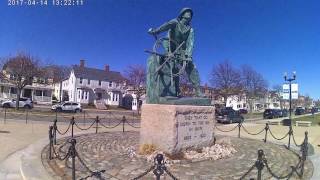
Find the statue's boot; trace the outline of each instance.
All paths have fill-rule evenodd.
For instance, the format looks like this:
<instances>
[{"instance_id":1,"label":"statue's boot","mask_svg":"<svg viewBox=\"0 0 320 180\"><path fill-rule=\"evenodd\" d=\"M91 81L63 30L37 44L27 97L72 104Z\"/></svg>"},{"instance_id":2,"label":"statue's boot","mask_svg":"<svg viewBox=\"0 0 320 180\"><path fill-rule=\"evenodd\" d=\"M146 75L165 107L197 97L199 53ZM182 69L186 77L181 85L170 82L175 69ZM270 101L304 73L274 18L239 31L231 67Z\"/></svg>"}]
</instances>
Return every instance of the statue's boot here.
<instances>
[{"instance_id":1,"label":"statue's boot","mask_svg":"<svg viewBox=\"0 0 320 180\"><path fill-rule=\"evenodd\" d=\"M196 97L205 97L205 95L201 92L200 87L200 86L199 84L196 88L195 86L196 90L196 95L195 93Z\"/></svg>"}]
</instances>

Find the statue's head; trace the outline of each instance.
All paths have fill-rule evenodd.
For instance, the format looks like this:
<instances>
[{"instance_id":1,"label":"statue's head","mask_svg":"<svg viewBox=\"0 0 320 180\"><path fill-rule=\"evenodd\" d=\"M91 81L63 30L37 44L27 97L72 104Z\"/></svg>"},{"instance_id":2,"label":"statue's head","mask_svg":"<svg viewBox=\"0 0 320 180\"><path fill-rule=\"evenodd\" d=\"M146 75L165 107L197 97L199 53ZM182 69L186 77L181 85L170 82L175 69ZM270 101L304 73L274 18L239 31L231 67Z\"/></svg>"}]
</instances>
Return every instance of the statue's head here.
<instances>
[{"instance_id":1,"label":"statue's head","mask_svg":"<svg viewBox=\"0 0 320 180\"><path fill-rule=\"evenodd\" d=\"M190 23L191 20L193 16L193 12L191 8L183 8L180 12L179 17L178 15L178 20L183 21L187 22L185 23Z\"/></svg>"}]
</instances>

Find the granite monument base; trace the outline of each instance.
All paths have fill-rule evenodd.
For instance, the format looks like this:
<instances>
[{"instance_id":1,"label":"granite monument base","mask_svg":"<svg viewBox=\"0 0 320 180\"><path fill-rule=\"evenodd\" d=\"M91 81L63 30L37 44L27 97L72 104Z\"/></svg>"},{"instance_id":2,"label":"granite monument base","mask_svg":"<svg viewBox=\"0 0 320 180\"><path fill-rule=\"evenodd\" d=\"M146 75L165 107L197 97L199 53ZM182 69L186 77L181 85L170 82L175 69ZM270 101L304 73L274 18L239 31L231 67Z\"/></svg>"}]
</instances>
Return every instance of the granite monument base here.
<instances>
[{"instance_id":1,"label":"granite monument base","mask_svg":"<svg viewBox=\"0 0 320 180\"><path fill-rule=\"evenodd\" d=\"M186 149L192 148L196 149L211 145L213 142L214 114L214 106L202 106L180 105L149 104L143 104L142 109L140 137L140 147L147 145L153 145L156 149L172 155L177 154Z\"/></svg>"}]
</instances>

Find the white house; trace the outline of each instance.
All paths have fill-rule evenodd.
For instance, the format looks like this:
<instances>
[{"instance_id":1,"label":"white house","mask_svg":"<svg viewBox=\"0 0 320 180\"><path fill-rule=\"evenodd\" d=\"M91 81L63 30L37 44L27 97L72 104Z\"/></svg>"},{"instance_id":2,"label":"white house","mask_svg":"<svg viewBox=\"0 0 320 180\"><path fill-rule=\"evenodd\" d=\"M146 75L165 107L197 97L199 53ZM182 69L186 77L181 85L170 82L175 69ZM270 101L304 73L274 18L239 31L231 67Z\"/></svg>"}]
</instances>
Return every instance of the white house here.
<instances>
[{"instance_id":1,"label":"white house","mask_svg":"<svg viewBox=\"0 0 320 180\"><path fill-rule=\"evenodd\" d=\"M226 107L231 107L235 110L243 109L247 109L246 99L245 95L242 96L234 95L232 96L231 96L227 98Z\"/></svg>"},{"instance_id":2,"label":"white house","mask_svg":"<svg viewBox=\"0 0 320 180\"><path fill-rule=\"evenodd\" d=\"M264 97L254 100L253 105L253 111L262 111L266 109L280 109L280 102L278 98L271 92L270 93L266 93ZM245 109L249 110L250 108L249 104L247 104L245 94L241 96L236 95L228 97L226 107L232 107L234 110Z\"/></svg>"},{"instance_id":3,"label":"white house","mask_svg":"<svg viewBox=\"0 0 320 180\"><path fill-rule=\"evenodd\" d=\"M61 97L61 100L67 100L81 103L82 104L95 104L97 108L104 109L106 108L105 105L119 106L122 100L122 95L124 91L125 84L125 80L119 72L111 71L110 72L109 65L105 65L105 69L100 69L85 67L85 61L80 59L80 65L73 65L69 76L64 80L60 83L54 84L54 94L56 98Z\"/></svg>"},{"instance_id":4,"label":"white house","mask_svg":"<svg viewBox=\"0 0 320 180\"><path fill-rule=\"evenodd\" d=\"M33 81L30 85L26 85L22 90L20 96L21 97L26 97L32 99L34 103L41 104L49 104L51 103L51 99L53 87L52 84L52 79L45 79L44 81L48 83L38 83L37 80L40 80L35 77ZM17 89L15 85L8 82L0 79L0 99L15 99L17 96ZM5 72L6 76L11 76L11 75Z\"/></svg>"}]
</instances>

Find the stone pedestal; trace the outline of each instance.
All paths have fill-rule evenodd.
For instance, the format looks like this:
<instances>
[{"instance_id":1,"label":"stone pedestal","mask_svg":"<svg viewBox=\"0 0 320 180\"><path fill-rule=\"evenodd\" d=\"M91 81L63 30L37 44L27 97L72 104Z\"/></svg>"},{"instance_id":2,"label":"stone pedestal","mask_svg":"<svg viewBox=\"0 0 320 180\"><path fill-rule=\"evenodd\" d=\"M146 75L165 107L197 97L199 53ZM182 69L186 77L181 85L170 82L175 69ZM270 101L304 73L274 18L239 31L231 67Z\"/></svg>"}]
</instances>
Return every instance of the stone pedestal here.
<instances>
[{"instance_id":1,"label":"stone pedestal","mask_svg":"<svg viewBox=\"0 0 320 180\"><path fill-rule=\"evenodd\" d=\"M179 105L148 104L143 104L142 109L140 139L140 146L147 145L154 145L158 149L169 154L175 154L180 152L180 151L191 147L198 148L212 144L213 140L214 116L214 107L210 106L201 106Z\"/></svg>"}]
</instances>

